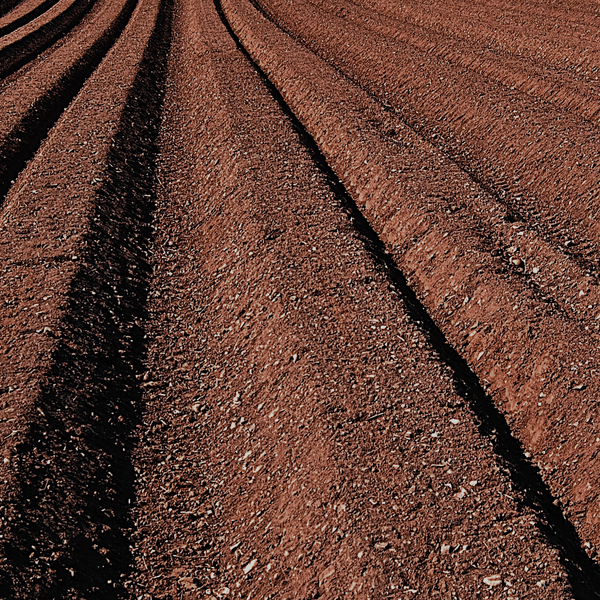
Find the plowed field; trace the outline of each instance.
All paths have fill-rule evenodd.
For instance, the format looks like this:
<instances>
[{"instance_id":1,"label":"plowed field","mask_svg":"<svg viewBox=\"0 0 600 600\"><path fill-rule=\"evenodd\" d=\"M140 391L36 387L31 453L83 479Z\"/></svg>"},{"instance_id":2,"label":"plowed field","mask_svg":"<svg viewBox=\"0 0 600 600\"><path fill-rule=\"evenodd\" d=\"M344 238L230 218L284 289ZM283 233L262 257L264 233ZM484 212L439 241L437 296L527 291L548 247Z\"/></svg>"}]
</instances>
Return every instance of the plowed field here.
<instances>
[{"instance_id":1,"label":"plowed field","mask_svg":"<svg viewBox=\"0 0 600 600\"><path fill-rule=\"evenodd\" d=\"M0 12L0 599L254 599L600 599L600 224L600 12L588 2L425 0L5 0Z\"/></svg>"}]
</instances>

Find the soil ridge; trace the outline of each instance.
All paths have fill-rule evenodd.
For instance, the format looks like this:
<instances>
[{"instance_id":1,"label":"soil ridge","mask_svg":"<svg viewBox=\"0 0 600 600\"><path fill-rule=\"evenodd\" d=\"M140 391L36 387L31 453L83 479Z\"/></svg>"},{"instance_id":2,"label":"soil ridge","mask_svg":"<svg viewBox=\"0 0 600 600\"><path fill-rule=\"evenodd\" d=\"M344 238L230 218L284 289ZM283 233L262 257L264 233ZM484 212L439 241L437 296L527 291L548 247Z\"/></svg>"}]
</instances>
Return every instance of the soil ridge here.
<instances>
[{"instance_id":1,"label":"soil ridge","mask_svg":"<svg viewBox=\"0 0 600 600\"><path fill-rule=\"evenodd\" d=\"M145 1L139 5L126 30L126 37L116 46L58 127L68 130L71 114L78 108L85 111L84 97L99 85L111 103L110 78L118 78L125 104L105 106L119 122L102 124L106 134L95 146L107 154L100 167L103 183L93 191L79 188L90 203L79 239L70 238L61 251L80 254L71 258L77 267L61 274L55 294L62 305L53 309L58 321L53 324L51 358L33 377L39 384L27 383L29 408L19 405L19 386L4 400L4 409L10 408L23 422L13 449L8 451L9 474L16 486L5 497L2 579L9 598L53 598L60 597L121 598L123 578L129 568L128 532L133 485L130 436L138 415L139 387L137 379L144 353L143 330L148 275L145 251L150 235L157 131L160 120L171 9L169 2ZM80 133L100 125L89 117L76 125ZM123 77L126 64L138 72ZM70 217L76 226L81 217ZM48 152L48 141L41 152Z\"/></svg>"},{"instance_id":2,"label":"soil ridge","mask_svg":"<svg viewBox=\"0 0 600 600\"><path fill-rule=\"evenodd\" d=\"M88 13L93 31L88 31L86 21L82 21L82 29L73 32L72 38L38 64L34 65L19 78L0 89L2 105L10 111L0 134L0 208L15 179L35 153L53 125L73 100L85 82L98 66L119 37L129 20L138 0L124 0L117 2L99 0L95 7L100 11Z\"/></svg>"}]
</instances>

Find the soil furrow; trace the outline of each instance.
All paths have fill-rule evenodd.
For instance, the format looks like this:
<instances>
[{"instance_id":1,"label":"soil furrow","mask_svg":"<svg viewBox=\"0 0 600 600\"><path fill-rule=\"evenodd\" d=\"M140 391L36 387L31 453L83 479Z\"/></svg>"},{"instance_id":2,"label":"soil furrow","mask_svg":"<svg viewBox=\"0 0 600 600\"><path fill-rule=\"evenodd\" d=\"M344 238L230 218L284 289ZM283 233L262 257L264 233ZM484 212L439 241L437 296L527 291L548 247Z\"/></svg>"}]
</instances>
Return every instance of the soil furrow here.
<instances>
[{"instance_id":1,"label":"soil furrow","mask_svg":"<svg viewBox=\"0 0 600 600\"><path fill-rule=\"evenodd\" d=\"M0 104L5 116L0 122L0 206L15 179L34 154L52 126L79 91L86 80L93 72L119 36L129 19L137 0L99 0L89 14L55 49L51 49L38 60L22 69L15 78L0 86Z\"/></svg>"},{"instance_id":2,"label":"soil furrow","mask_svg":"<svg viewBox=\"0 0 600 600\"><path fill-rule=\"evenodd\" d=\"M597 493L592 485L597 435L595 399L599 389L595 344L584 327L578 328L530 292L518 273L508 273L467 219L460 220L456 204L468 203L480 193L464 176L409 130L397 122L340 74L278 32L249 10L238 5L230 10L238 33L309 130L374 227L418 291L423 302L452 344L461 351L476 374L486 383L520 439L543 470L544 478L583 538L592 555L598 542L595 528ZM392 125L396 128L395 141L381 134Z\"/></svg>"},{"instance_id":3,"label":"soil furrow","mask_svg":"<svg viewBox=\"0 0 600 600\"><path fill-rule=\"evenodd\" d=\"M60 0L48 11L33 21L1 39L0 44L0 77L6 77L14 72L51 45L77 23L93 4L93 0Z\"/></svg>"},{"instance_id":4,"label":"soil furrow","mask_svg":"<svg viewBox=\"0 0 600 600\"><path fill-rule=\"evenodd\" d=\"M306 40L311 49L333 64L368 92L393 108L403 120L494 192L518 218L527 222L556 246L574 256L584 268L597 273L599 251L597 214L600 208L597 190L599 183L595 160L599 132L593 125L564 111L560 111L517 90L508 89L475 73L462 72L446 62L358 27L349 28L343 20L303 3L291 4L273 1L264 4L276 13L276 21L296 36Z\"/></svg>"},{"instance_id":5,"label":"soil furrow","mask_svg":"<svg viewBox=\"0 0 600 600\"><path fill-rule=\"evenodd\" d=\"M463 170L484 192L460 199L461 193L455 193L452 199L440 197L442 202L447 201L449 206L441 206L442 211L452 213L458 210L466 211L473 220L468 229L476 228L486 240L484 246L494 254L502 257L506 265L525 276L528 286L541 301L549 302L567 314L568 318L580 321L585 330L599 330L600 285L595 277L591 277L586 267L587 261L582 265L579 258L568 253L568 248L554 245L545 238L535 225L535 217L531 224L500 200L509 186L504 184L498 194L487 182L473 175L472 171L459 161L454 164ZM378 125L386 137L398 138L393 119L383 116ZM400 128L408 127L420 137L421 133L402 120ZM362 91L379 101L378 97L361 87ZM435 133L428 142L436 145ZM467 179L463 184L467 188L473 187ZM455 165L447 165L448 169L453 170ZM460 222L463 215L456 215ZM287 33L293 37L292 33L284 28ZM255 3L257 10L263 10ZM273 21L273 15L266 14Z\"/></svg>"},{"instance_id":6,"label":"soil furrow","mask_svg":"<svg viewBox=\"0 0 600 600\"><path fill-rule=\"evenodd\" d=\"M442 27L451 20L454 26L469 28L476 35L470 34L469 39L474 40L484 36L490 28L502 26L505 30L494 32L499 37L514 27L522 37L526 31L530 32L529 42L546 38L554 42L555 48L562 42L577 43L586 43L592 48L597 44L600 21L598 12L585 3L579 2L550 6L545 2L530 3L526 6L513 4L506 2L486 2L475 4L468 2L455 2L449 3L445 0L436 3L408 2L402 6L385 4L379 0L352 0L356 3L366 7L380 7L406 22L410 19L422 23L425 19L430 20L435 14L438 18L437 25ZM478 31L473 27L475 23L474 18L481 21L483 31Z\"/></svg>"},{"instance_id":7,"label":"soil furrow","mask_svg":"<svg viewBox=\"0 0 600 600\"><path fill-rule=\"evenodd\" d=\"M0 479L3 530L0 564L2 598L121 598L123 580L130 566L128 531L133 490L130 435L138 417L139 387L136 377L144 355L143 330L147 284L146 246L150 233L157 133L161 112L165 57L169 40L170 6L157 0L141 1L121 37L49 135L8 196L1 215L2 323L1 407L2 475Z\"/></svg>"},{"instance_id":8,"label":"soil furrow","mask_svg":"<svg viewBox=\"0 0 600 600\"><path fill-rule=\"evenodd\" d=\"M597 85L598 55L599 44L598 33L600 21L587 4L582 4L588 23L572 22L560 11L553 14L539 6L526 11L525 18L511 18L510 12L505 5L500 5L489 15L485 14L490 5L474 7L469 3L461 6L455 3L438 3L434 8L418 3L404 3L400 6L375 0L359 0L362 6L374 8L396 19L468 41L473 40L516 56L523 56L537 64L547 64L580 80Z\"/></svg>"},{"instance_id":9,"label":"soil furrow","mask_svg":"<svg viewBox=\"0 0 600 600\"><path fill-rule=\"evenodd\" d=\"M0 16L7 14L10 11L15 7L19 5L22 0L3 0L0 4Z\"/></svg>"},{"instance_id":10,"label":"soil furrow","mask_svg":"<svg viewBox=\"0 0 600 600\"><path fill-rule=\"evenodd\" d=\"M600 173L597 158L600 141L600 8L576 0L402 0L0 0L0 561L0 598L166 600L284 598L580 600L600 598L600 412Z\"/></svg>"},{"instance_id":11,"label":"soil furrow","mask_svg":"<svg viewBox=\"0 0 600 600\"><path fill-rule=\"evenodd\" d=\"M320 167L292 122L230 38L209 3L178 2L162 139L161 191L158 200L150 307L148 369L143 378L146 407L136 459L138 478L135 548L137 572L131 583L133 597L171 598L201 595L244 597L382 597L407 594L492 597L495 580L528 598L569 595L547 543L515 499L525 504L524 494L506 474L489 441L478 433L462 377L443 363L415 318L378 248L357 231L342 191ZM549 576L518 568L538 552ZM516 522L528 529L511 538ZM498 478L479 487L484 473ZM493 558L489 549L500 547L502 559Z\"/></svg>"},{"instance_id":12,"label":"soil furrow","mask_svg":"<svg viewBox=\"0 0 600 600\"><path fill-rule=\"evenodd\" d=\"M26 0L5 16L0 19L0 36L4 36L38 17L52 6L57 3L57 0Z\"/></svg>"},{"instance_id":13,"label":"soil furrow","mask_svg":"<svg viewBox=\"0 0 600 600\"><path fill-rule=\"evenodd\" d=\"M511 55L473 40L458 40L446 34L441 34L413 24L401 22L373 9L364 9L352 2L340 0L327 0L310 3L325 7L330 12L342 17L350 23L355 23L385 36L405 43L449 62L454 65L476 72L507 86L516 88L528 94L555 105L559 108L573 110L586 119L598 125L600 109L597 82L581 82L571 76L568 71L558 71L544 63L533 63L529 58Z\"/></svg>"}]
</instances>

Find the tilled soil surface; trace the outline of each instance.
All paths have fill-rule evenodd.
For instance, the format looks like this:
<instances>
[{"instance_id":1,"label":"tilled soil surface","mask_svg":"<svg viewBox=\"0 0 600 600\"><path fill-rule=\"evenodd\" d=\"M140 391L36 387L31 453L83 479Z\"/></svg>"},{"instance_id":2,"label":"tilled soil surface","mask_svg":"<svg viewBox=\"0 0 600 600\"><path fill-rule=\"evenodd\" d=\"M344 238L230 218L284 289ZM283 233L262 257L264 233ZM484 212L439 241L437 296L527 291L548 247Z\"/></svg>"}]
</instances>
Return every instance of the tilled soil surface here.
<instances>
[{"instance_id":1,"label":"tilled soil surface","mask_svg":"<svg viewBox=\"0 0 600 600\"><path fill-rule=\"evenodd\" d=\"M599 282L597 141L600 16L586 3L408 1L398 5L376 0L59 0L24 0L0 6L0 196L0 519L0 597L97 599L290 598L588 599L600 597L600 499L596 458L600 447Z\"/></svg>"}]
</instances>

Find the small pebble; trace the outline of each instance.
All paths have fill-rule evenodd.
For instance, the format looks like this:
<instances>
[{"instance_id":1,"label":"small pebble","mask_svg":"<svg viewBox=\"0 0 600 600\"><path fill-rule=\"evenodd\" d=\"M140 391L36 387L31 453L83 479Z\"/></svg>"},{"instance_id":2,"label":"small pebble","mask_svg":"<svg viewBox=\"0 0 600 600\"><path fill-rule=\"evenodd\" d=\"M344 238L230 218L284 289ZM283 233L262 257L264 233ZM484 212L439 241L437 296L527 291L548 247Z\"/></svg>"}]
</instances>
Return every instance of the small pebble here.
<instances>
[{"instance_id":1,"label":"small pebble","mask_svg":"<svg viewBox=\"0 0 600 600\"><path fill-rule=\"evenodd\" d=\"M491 575L484 578L483 581L485 584L491 587L497 586L502 584L502 579L501 575Z\"/></svg>"},{"instance_id":2,"label":"small pebble","mask_svg":"<svg viewBox=\"0 0 600 600\"><path fill-rule=\"evenodd\" d=\"M247 574L253 569L257 562L257 559L252 559L244 568L244 574Z\"/></svg>"},{"instance_id":3,"label":"small pebble","mask_svg":"<svg viewBox=\"0 0 600 600\"><path fill-rule=\"evenodd\" d=\"M454 495L455 498L461 500L466 496L467 492L464 488L461 487L460 491L455 494Z\"/></svg>"}]
</instances>

